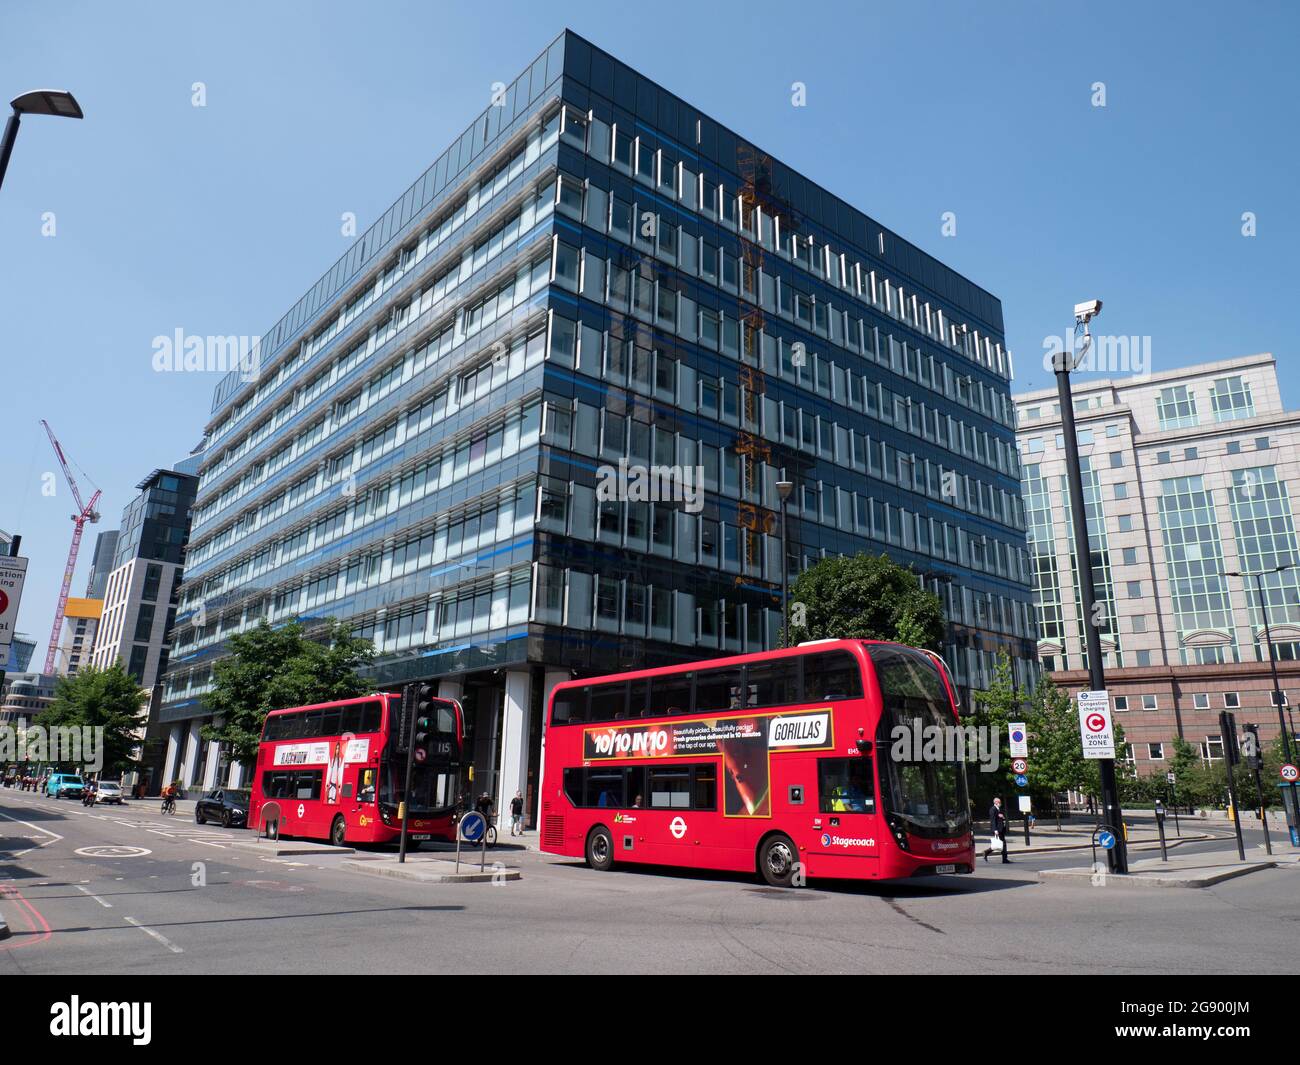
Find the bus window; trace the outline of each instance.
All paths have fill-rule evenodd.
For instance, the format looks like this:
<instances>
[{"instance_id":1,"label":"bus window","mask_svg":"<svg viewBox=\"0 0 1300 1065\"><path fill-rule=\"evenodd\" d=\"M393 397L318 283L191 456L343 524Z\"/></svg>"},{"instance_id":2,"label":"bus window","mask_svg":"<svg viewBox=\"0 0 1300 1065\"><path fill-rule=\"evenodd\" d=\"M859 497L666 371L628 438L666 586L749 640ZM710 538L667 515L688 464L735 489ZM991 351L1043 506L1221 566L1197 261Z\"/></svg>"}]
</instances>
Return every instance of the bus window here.
<instances>
[{"instance_id":1,"label":"bus window","mask_svg":"<svg viewBox=\"0 0 1300 1065\"><path fill-rule=\"evenodd\" d=\"M294 783L295 791L294 797L300 800L316 800L320 798L323 773L319 770L299 770L296 775L296 779Z\"/></svg>"},{"instance_id":2,"label":"bus window","mask_svg":"<svg viewBox=\"0 0 1300 1065\"><path fill-rule=\"evenodd\" d=\"M382 704L378 702L362 704L362 716L360 726L357 731L366 733L379 732L382 726Z\"/></svg>"},{"instance_id":3,"label":"bus window","mask_svg":"<svg viewBox=\"0 0 1300 1065\"><path fill-rule=\"evenodd\" d=\"M739 668L700 672L697 677L695 692L695 709L697 713L719 710L738 709L741 705L741 672Z\"/></svg>"},{"instance_id":4,"label":"bus window","mask_svg":"<svg viewBox=\"0 0 1300 1065\"><path fill-rule=\"evenodd\" d=\"M580 723L588 720L587 709L588 689L584 688L559 689L555 694L552 720L552 724Z\"/></svg>"},{"instance_id":5,"label":"bus window","mask_svg":"<svg viewBox=\"0 0 1300 1065\"><path fill-rule=\"evenodd\" d=\"M375 799L375 769L371 767L366 767L361 769L358 780L358 787L357 802L362 803L373 803Z\"/></svg>"},{"instance_id":6,"label":"bus window","mask_svg":"<svg viewBox=\"0 0 1300 1065\"><path fill-rule=\"evenodd\" d=\"M364 704L355 704L341 708L340 729L341 734L355 734L363 731L362 723L364 708Z\"/></svg>"},{"instance_id":7,"label":"bus window","mask_svg":"<svg viewBox=\"0 0 1300 1065\"><path fill-rule=\"evenodd\" d=\"M864 756L855 758L835 758L821 759L818 764L819 796L819 808L822 813L855 812L863 813L875 811L875 801L870 758Z\"/></svg>"},{"instance_id":8,"label":"bus window","mask_svg":"<svg viewBox=\"0 0 1300 1065\"><path fill-rule=\"evenodd\" d=\"M591 690L590 720L594 722L607 721L626 718L627 714L626 683L595 686Z\"/></svg>"},{"instance_id":9,"label":"bus window","mask_svg":"<svg viewBox=\"0 0 1300 1065\"><path fill-rule=\"evenodd\" d=\"M614 770L599 770L593 769L588 771L585 783L584 805L590 807L604 807L621 808L627 805L625 794L625 775L622 769Z\"/></svg>"},{"instance_id":10,"label":"bus window","mask_svg":"<svg viewBox=\"0 0 1300 1065\"><path fill-rule=\"evenodd\" d=\"M649 712L649 716L665 716L689 713L691 709L691 673L679 673L655 677L651 686Z\"/></svg>"},{"instance_id":11,"label":"bus window","mask_svg":"<svg viewBox=\"0 0 1300 1065\"><path fill-rule=\"evenodd\" d=\"M804 659L804 702L814 702L861 698L863 693L859 663L846 651L836 651L810 655Z\"/></svg>"},{"instance_id":12,"label":"bus window","mask_svg":"<svg viewBox=\"0 0 1300 1065\"><path fill-rule=\"evenodd\" d=\"M627 704L629 717L635 718L651 716L647 707L647 703L649 684L648 680L629 681Z\"/></svg>"},{"instance_id":13,"label":"bus window","mask_svg":"<svg viewBox=\"0 0 1300 1065\"><path fill-rule=\"evenodd\" d=\"M690 773L688 768L674 767L670 768L653 768L649 769L650 789L650 808L674 808L689 809L691 805L691 796Z\"/></svg>"},{"instance_id":14,"label":"bus window","mask_svg":"<svg viewBox=\"0 0 1300 1065\"><path fill-rule=\"evenodd\" d=\"M784 658L777 660L749 665L746 672L747 706L752 707L783 706L798 703L798 658Z\"/></svg>"},{"instance_id":15,"label":"bus window","mask_svg":"<svg viewBox=\"0 0 1300 1065\"><path fill-rule=\"evenodd\" d=\"M715 810L717 793L716 766L711 763L698 765L694 769L694 797L693 808L697 810Z\"/></svg>"}]
</instances>

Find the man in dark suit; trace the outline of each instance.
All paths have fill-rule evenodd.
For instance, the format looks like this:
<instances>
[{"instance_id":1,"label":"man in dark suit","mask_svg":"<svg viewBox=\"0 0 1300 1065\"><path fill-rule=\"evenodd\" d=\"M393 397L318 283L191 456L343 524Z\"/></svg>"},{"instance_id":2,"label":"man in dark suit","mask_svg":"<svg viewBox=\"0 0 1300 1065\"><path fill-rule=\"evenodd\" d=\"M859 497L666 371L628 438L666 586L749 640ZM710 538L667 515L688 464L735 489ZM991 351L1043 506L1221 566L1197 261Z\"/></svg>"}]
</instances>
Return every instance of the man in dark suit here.
<instances>
[{"instance_id":1,"label":"man in dark suit","mask_svg":"<svg viewBox=\"0 0 1300 1065\"><path fill-rule=\"evenodd\" d=\"M1001 849L1002 863L1011 864L1007 854L1006 839L1007 819L1002 807L1002 801L1000 797L994 799L989 811L990 828L992 836L1001 842ZM988 859L988 851L984 856L986 863Z\"/></svg>"}]
</instances>

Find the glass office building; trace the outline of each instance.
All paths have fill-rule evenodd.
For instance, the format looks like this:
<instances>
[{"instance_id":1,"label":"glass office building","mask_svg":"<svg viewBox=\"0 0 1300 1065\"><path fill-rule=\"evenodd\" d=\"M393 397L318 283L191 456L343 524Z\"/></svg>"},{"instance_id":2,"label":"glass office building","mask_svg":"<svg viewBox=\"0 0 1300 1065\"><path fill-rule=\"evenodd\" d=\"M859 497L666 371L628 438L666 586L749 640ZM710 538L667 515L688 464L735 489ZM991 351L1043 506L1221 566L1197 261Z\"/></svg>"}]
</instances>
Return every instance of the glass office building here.
<instances>
[{"instance_id":1,"label":"glass office building","mask_svg":"<svg viewBox=\"0 0 1300 1065\"><path fill-rule=\"evenodd\" d=\"M233 373L217 387L162 712L166 720L196 719L226 638L262 620L343 618L377 645L376 686L429 677L465 702L474 723L475 788L505 800L522 789L534 810L545 694L561 678L768 648L777 640L781 565L793 573L827 555L881 551L911 565L944 600L951 623L947 656L967 689L987 683L996 651L1007 649L1027 683L1035 649L1024 525L1000 301L577 35L558 37L262 340L256 375ZM791 479L789 558L781 560L777 480Z\"/></svg>"}]
</instances>

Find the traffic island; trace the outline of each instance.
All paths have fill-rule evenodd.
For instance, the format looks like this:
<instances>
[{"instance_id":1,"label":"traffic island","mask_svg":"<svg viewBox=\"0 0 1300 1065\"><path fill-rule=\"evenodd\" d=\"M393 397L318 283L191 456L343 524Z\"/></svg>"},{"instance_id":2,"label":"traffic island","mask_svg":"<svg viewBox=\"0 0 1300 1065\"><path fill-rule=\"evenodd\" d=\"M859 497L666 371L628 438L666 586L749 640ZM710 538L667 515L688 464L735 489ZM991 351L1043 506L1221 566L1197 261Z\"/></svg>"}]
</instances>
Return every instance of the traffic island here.
<instances>
[{"instance_id":1,"label":"traffic island","mask_svg":"<svg viewBox=\"0 0 1300 1065\"><path fill-rule=\"evenodd\" d=\"M355 854L355 848L344 846L336 846L299 840L281 840L261 839L257 841L237 841L230 845L235 848L256 852L266 857L315 856L333 854Z\"/></svg>"},{"instance_id":2,"label":"traffic island","mask_svg":"<svg viewBox=\"0 0 1300 1065\"><path fill-rule=\"evenodd\" d=\"M498 883L521 880L522 874L520 869L495 863L480 871L478 860L462 860L457 873L456 862L439 856L408 853L406 863L400 863L395 854L353 859L339 863L340 868L362 873L428 883Z\"/></svg>"},{"instance_id":3,"label":"traffic island","mask_svg":"<svg viewBox=\"0 0 1300 1065\"><path fill-rule=\"evenodd\" d=\"M1272 859L1239 861L1234 851L1218 854L1181 855L1173 857L1167 862L1156 859L1143 859L1130 862L1128 875L1112 875L1107 871L1102 855L1098 856L1098 870L1088 867L1042 870L1038 872L1039 882L1083 886L1126 887L1205 888L1252 873L1276 867L1278 863Z\"/></svg>"}]
</instances>

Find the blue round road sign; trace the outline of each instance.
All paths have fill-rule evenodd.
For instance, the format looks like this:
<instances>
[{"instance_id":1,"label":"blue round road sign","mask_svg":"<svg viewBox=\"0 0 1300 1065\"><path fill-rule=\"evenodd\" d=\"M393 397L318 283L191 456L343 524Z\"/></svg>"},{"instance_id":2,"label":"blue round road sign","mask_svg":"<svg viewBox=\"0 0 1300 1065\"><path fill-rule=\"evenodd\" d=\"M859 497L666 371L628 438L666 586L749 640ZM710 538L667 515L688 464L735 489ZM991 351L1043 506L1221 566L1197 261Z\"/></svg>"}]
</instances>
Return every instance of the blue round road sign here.
<instances>
[{"instance_id":1,"label":"blue round road sign","mask_svg":"<svg viewBox=\"0 0 1300 1065\"><path fill-rule=\"evenodd\" d=\"M1116 842L1116 838L1114 834L1110 832L1102 832L1098 838L1098 842L1103 848L1108 850L1113 848Z\"/></svg>"},{"instance_id":2,"label":"blue round road sign","mask_svg":"<svg viewBox=\"0 0 1300 1065\"><path fill-rule=\"evenodd\" d=\"M461 839L466 842L477 843L483 839L486 829L486 820L482 814L475 811L465 813L461 818L458 829Z\"/></svg>"},{"instance_id":3,"label":"blue round road sign","mask_svg":"<svg viewBox=\"0 0 1300 1065\"><path fill-rule=\"evenodd\" d=\"M1017 787L1025 787L1027 784L1027 778L1024 774L1015 776L1015 783Z\"/></svg>"}]
</instances>

